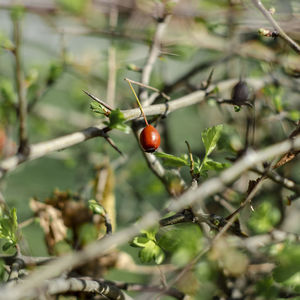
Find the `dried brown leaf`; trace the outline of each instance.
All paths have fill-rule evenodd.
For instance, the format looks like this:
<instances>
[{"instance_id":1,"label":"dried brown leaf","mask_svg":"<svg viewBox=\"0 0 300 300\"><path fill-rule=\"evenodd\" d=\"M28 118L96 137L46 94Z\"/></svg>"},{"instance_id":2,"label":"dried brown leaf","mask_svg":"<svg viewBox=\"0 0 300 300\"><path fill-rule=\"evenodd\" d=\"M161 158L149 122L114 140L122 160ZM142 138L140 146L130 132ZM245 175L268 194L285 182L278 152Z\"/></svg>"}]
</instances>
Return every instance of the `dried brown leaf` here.
<instances>
[{"instance_id":1,"label":"dried brown leaf","mask_svg":"<svg viewBox=\"0 0 300 300\"><path fill-rule=\"evenodd\" d=\"M38 201L34 199L30 199L30 208L32 209L36 216L38 216L40 220L40 224L45 234L45 238L48 249L51 255L54 251L54 247L56 243L65 239L67 234L67 228L64 224L61 211L60 211L52 206Z\"/></svg>"}]
</instances>

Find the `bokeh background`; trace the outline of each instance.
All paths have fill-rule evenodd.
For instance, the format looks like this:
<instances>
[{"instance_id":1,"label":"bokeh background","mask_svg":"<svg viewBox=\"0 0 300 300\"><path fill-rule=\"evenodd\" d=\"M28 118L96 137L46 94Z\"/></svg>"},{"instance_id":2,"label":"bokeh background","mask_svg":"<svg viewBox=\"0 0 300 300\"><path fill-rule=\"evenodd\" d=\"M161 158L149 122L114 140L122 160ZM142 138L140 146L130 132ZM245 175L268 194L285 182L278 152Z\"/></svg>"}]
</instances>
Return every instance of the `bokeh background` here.
<instances>
[{"instance_id":1,"label":"bokeh background","mask_svg":"<svg viewBox=\"0 0 300 300\"><path fill-rule=\"evenodd\" d=\"M156 25L154 18L160 15L162 1L132 0L121 1L83 0L37 0L11 1L0 0L0 40L3 45L12 39L13 25L11 15L13 4L19 4L25 8L22 24L22 37L21 52L28 89L28 103L33 106L28 119L30 143L42 142L96 124L100 118L90 110L90 100L83 89L121 109L136 108L135 100L124 78L140 81L140 73L136 71L145 64ZM270 86L256 93L257 118L254 148L259 149L285 139L291 132L300 115L299 90L300 58L282 40L258 36L258 28L272 29L268 23L249 1L201 0L195 1L167 1L173 15L164 35L160 57L155 64L150 84L162 90L172 86L168 94L174 99L191 92L207 79L210 72L214 68L213 83L232 78L262 78L268 75L275 76L278 86ZM160 210L169 197L162 183L148 168L134 134L113 130L111 137L126 157L122 157L101 138L96 138L72 147L23 164L7 174L0 184L1 190L8 205L17 209L19 223L32 218L33 213L29 206L29 199L33 197L41 201L51 196L54 190L69 191L87 199L91 196L97 170L104 162L109 164L114 174L112 179L117 228L121 228L135 221L147 211L153 208ZM185 140L189 141L193 154L203 157L204 149L201 139L201 132L206 128L219 124L226 124L222 140L224 145L213 156L223 162L244 146L246 109L236 113L232 106L218 106L213 98L204 103L173 112L157 124L159 130L163 131L162 146L165 152L177 155L187 153ZM241 216L242 227L250 234L264 233L275 227L299 234L299 198L294 200L291 206L285 205L292 193L268 180L255 199L256 215L246 210ZM0 126L6 130L10 145L1 158L7 157L15 152L18 133L17 117L5 104L10 101L16 102L14 71L14 59L10 52L2 48L0 52ZM263 1L267 7L273 6L276 10L276 17L286 32L296 40L300 41L300 2L296 0L277 1ZM43 232L37 220L21 230L26 242L27 254L38 256L48 255ZM234 186L236 195L227 194L230 204L237 207L247 186L249 178L258 178L255 173L243 176ZM279 171L296 182L300 182L300 164L298 158ZM209 212L226 216L226 210L212 198L206 200ZM108 81L111 63L115 69L115 97L108 95ZM176 80L195 68L194 75L174 86ZM122 249L128 251L139 264L136 250L126 245ZM122 272L111 270L111 278L124 279ZM180 170L183 177L190 184L189 169ZM219 96L227 99L231 96L229 91Z\"/></svg>"}]
</instances>

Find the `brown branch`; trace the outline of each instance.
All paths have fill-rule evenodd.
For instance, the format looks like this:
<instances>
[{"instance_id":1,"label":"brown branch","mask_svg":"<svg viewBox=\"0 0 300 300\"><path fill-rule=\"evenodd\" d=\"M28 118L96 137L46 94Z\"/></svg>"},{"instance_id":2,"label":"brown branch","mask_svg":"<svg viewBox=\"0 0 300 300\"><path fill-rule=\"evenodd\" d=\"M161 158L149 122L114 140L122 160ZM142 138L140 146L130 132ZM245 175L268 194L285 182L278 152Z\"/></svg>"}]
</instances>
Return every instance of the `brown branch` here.
<instances>
[{"instance_id":1,"label":"brown branch","mask_svg":"<svg viewBox=\"0 0 300 300\"><path fill-rule=\"evenodd\" d=\"M67 148L75 145L95 137L103 136L107 130L106 125L102 122L97 125L57 138L44 142L32 145L30 147L28 157L20 153L0 161L0 178L4 176L5 173L14 169L21 163L43 157L49 153ZM176 110L202 102L206 96L206 91L197 91L190 94L169 102L167 108L165 104L158 104L143 108L146 116L161 115L166 114L166 110L170 113ZM211 86L210 89L213 90L217 85L220 93L232 88L236 84L237 80L235 79L230 79ZM248 83L252 86L254 90L258 90L265 85L270 83L273 79L269 77L262 79L247 79ZM142 116L138 107L134 109L124 110L122 111L127 121L138 119Z\"/></svg>"},{"instance_id":2,"label":"brown branch","mask_svg":"<svg viewBox=\"0 0 300 300\"><path fill-rule=\"evenodd\" d=\"M149 85L145 84L132 80L128 78L125 78L125 80L141 87L146 88L152 90L156 92L167 100L170 100L171 98L171 97L167 95L163 92L156 88Z\"/></svg>"},{"instance_id":3,"label":"brown branch","mask_svg":"<svg viewBox=\"0 0 300 300\"><path fill-rule=\"evenodd\" d=\"M19 152L25 155L29 154L28 153L28 147L27 124L27 107L26 90L23 71L22 70L22 62L20 50L21 46L21 26L20 21L18 17L14 17L13 24L13 32L15 47L13 52L15 59L15 72L16 84L18 99L18 105L19 127Z\"/></svg>"},{"instance_id":4,"label":"brown branch","mask_svg":"<svg viewBox=\"0 0 300 300\"><path fill-rule=\"evenodd\" d=\"M120 300L125 300L125 296L123 292L117 287L113 283L93 279L79 278L60 278L54 279L49 281L47 285L46 293L50 295L66 294L71 293L78 292L98 294L102 295L107 297L103 299ZM131 297L127 296L126 299L132 299Z\"/></svg>"},{"instance_id":5,"label":"brown branch","mask_svg":"<svg viewBox=\"0 0 300 300\"><path fill-rule=\"evenodd\" d=\"M265 176L266 176L274 182L279 184L283 187L290 190L294 192L298 195L300 195L300 187L293 181L284 177L283 177L274 171L274 170L266 172L266 173L257 169L258 168L252 168L251 171L261 175L265 174Z\"/></svg>"},{"instance_id":6,"label":"brown branch","mask_svg":"<svg viewBox=\"0 0 300 300\"><path fill-rule=\"evenodd\" d=\"M273 17L271 13L264 7L263 3L259 0L252 0L252 2L261 12L264 16L271 24L277 32L281 38L285 40L289 45L290 47L300 54L300 46L291 38L287 35L281 27L276 21Z\"/></svg>"}]
</instances>

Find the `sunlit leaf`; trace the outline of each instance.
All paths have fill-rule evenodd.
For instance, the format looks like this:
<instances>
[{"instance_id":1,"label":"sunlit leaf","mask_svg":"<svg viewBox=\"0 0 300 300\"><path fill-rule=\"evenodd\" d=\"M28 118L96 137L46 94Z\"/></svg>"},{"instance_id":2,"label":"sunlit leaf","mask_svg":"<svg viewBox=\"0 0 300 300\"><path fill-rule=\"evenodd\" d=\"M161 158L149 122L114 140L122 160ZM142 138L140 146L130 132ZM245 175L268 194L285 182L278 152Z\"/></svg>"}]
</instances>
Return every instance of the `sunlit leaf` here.
<instances>
[{"instance_id":1,"label":"sunlit leaf","mask_svg":"<svg viewBox=\"0 0 300 300\"><path fill-rule=\"evenodd\" d=\"M179 167L188 166L189 164L188 159L186 158L180 157L165 153L161 152L157 152L155 153L154 153L156 157L158 157L162 159L165 166L172 167Z\"/></svg>"},{"instance_id":2,"label":"sunlit leaf","mask_svg":"<svg viewBox=\"0 0 300 300\"><path fill-rule=\"evenodd\" d=\"M215 170L217 171L222 170L228 167L230 165L227 163L222 163L215 161L211 159L206 159L203 167L203 170Z\"/></svg>"},{"instance_id":3,"label":"sunlit leaf","mask_svg":"<svg viewBox=\"0 0 300 300\"><path fill-rule=\"evenodd\" d=\"M94 214L104 215L105 214L105 210L104 209L96 200L92 199L88 201L89 208L91 209Z\"/></svg>"},{"instance_id":4,"label":"sunlit leaf","mask_svg":"<svg viewBox=\"0 0 300 300\"><path fill-rule=\"evenodd\" d=\"M220 137L222 131L223 125L221 124L210 128L209 128L202 132L202 140L205 147L206 152L206 156L209 156L210 154L215 148Z\"/></svg>"},{"instance_id":5,"label":"sunlit leaf","mask_svg":"<svg viewBox=\"0 0 300 300\"><path fill-rule=\"evenodd\" d=\"M131 246L141 248L139 252L139 256L141 260L141 262L146 263L153 261L157 264L161 264L163 261L165 257L164 251L161 248L157 243L155 235L156 235L157 229L158 228L154 228L149 230L144 230L141 232L142 234L134 238L131 243Z\"/></svg>"}]
</instances>

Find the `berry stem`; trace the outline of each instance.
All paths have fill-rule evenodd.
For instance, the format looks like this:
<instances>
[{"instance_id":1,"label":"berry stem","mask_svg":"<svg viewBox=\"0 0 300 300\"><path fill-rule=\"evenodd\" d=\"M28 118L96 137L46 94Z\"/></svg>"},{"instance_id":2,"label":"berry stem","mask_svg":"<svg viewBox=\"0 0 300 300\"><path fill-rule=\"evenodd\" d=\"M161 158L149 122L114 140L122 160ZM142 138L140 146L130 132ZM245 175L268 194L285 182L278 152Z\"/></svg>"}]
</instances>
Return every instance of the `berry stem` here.
<instances>
[{"instance_id":1,"label":"berry stem","mask_svg":"<svg viewBox=\"0 0 300 300\"><path fill-rule=\"evenodd\" d=\"M125 79L128 83L135 97L137 102L142 114L144 119L147 126L149 125L145 114L143 110L142 106L134 89L130 81L126 78Z\"/></svg>"}]
</instances>

